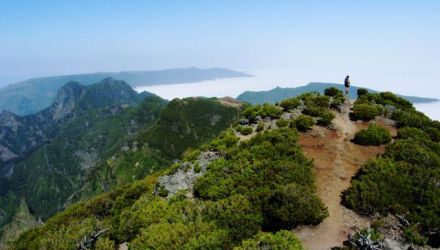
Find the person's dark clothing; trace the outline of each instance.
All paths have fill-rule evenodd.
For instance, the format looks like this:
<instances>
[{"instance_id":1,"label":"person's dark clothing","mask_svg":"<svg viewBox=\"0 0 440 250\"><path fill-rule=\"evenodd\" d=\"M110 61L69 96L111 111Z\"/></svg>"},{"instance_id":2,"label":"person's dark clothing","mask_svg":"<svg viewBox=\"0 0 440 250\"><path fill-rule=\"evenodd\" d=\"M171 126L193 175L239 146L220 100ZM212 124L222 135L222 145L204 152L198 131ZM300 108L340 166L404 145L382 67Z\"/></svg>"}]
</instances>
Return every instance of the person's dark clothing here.
<instances>
[{"instance_id":1,"label":"person's dark clothing","mask_svg":"<svg viewBox=\"0 0 440 250\"><path fill-rule=\"evenodd\" d=\"M346 77L344 83L345 87L349 87L350 85L350 81L348 77Z\"/></svg>"}]
</instances>

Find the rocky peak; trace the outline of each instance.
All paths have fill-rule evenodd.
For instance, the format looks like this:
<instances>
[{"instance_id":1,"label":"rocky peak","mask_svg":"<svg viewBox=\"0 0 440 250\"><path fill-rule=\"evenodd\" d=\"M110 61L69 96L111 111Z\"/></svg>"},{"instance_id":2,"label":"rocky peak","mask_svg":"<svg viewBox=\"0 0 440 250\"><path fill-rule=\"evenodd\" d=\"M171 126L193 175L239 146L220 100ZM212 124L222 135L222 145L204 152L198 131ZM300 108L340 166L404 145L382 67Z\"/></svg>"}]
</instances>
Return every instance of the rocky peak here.
<instances>
[{"instance_id":1,"label":"rocky peak","mask_svg":"<svg viewBox=\"0 0 440 250\"><path fill-rule=\"evenodd\" d=\"M1 113L0 114L0 126L4 127L8 127L15 128L19 126L21 124L18 116L11 112L5 110Z\"/></svg>"},{"instance_id":2,"label":"rocky peak","mask_svg":"<svg viewBox=\"0 0 440 250\"><path fill-rule=\"evenodd\" d=\"M82 101L83 106L86 106L90 108L98 108L112 106L118 104L125 104L134 105L140 103L141 99L137 92L132 89L126 82L113 79L109 77L104 79L98 83L93 85L87 86L87 90Z\"/></svg>"},{"instance_id":3,"label":"rocky peak","mask_svg":"<svg viewBox=\"0 0 440 250\"><path fill-rule=\"evenodd\" d=\"M59 90L57 95L51 108L52 114L52 120L57 121L63 119L67 115L71 113L75 106L82 97L85 91L85 87L81 85L77 82L70 82L65 85Z\"/></svg>"}]
</instances>

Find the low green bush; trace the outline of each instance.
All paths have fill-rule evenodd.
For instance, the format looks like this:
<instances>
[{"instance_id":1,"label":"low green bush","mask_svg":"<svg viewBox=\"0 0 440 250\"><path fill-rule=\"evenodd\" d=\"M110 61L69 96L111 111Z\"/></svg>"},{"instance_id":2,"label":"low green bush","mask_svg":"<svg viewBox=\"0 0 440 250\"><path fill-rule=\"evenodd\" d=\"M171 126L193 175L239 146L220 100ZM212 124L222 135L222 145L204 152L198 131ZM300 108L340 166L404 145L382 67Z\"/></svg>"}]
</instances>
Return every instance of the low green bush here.
<instances>
[{"instance_id":1,"label":"low green bush","mask_svg":"<svg viewBox=\"0 0 440 250\"><path fill-rule=\"evenodd\" d=\"M440 148L439 144L428 140L409 138L407 139L399 139L386 147L385 154L366 163L352 181L352 185L343 195L343 204L357 212L371 214L380 213L385 214L389 212L396 214L404 215L412 224L420 223L422 231L431 229L434 231L440 227L440 207L433 204L440 204L440 190L437 185L440 178L440 157L439 159Z\"/></svg>"},{"instance_id":2,"label":"low green bush","mask_svg":"<svg viewBox=\"0 0 440 250\"><path fill-rule=\"evenodd\" d=\"M440 142L440 129L432 127L428 127L430 128L426 128L425 131L428 134L432 141L436 142Z\"/></svg>"},{"instance_id":3,"label":"low green bush","mask_svg":"<svg viewBox=\"0 0 440 250\"><path fill-rule=\"evenodd\" d=\"M339 97L343 96L343 92L339 89L335 87L331 87L329 88L328 88L324 90L324 94L325 96L334 97Z\"/></svg>"},{"instance_id":4,"label":"low green bush","mask_svg":"<svg viewBox=\"0 0 440 250\"><path fill-rule=\"evenodd\" d=\"M335 115L330 111L326 111L324 112L323 112L317 122L318 125L323 126L327 126L331 124L333 119L335 118Z\"/></svg>"},{"instance_id":5,"label":"low green bush","mask_svg":"<svg viewBox=\"0 0 440 250\"><path fill-rule=\"evenodd\" d=\"M256 129L257 132L263 131L265 128L265 126L264 122L259 122Z\"/></svg>"},{"instance_id":6,"label":"low green bush","mask_svg":"<svg viewBox=\"0 0 440 250\"><path fill-rule=\"evenodd\" d=\"M411 127L406 127L398 129L397 134L397 138L402 139L414 138L415 139L430 139L430 136L425 132L417 128Z\"/></svg>"},{"instance_id":7,"label":"low green bush","mask_svg":"<svg viewBox=\"0 0 440 250\"><path fill-rule=\"evenodd\" d=\"M288 111L297 108L300 104L300 100L297 98L290 98L288 99L282 100L280 103L280 107L282 107L284 111Z\"/></svg>"},{"instance_id":8,"label":"low green bush","mask_svg":"<svg viewBox=\"0 0 440 250\"><path fill-rule=\"evenodd\" d=\"M289 121L285 119L281 118L282 119L279 119L276 121L276 125L281 128L281 127L285 127L289 126Z\"/></svg>"},{"instance_id":9,"label":"low green bush","mask_svg":"<svg viewBox=\"0 0 440 250\"><path fill-rule=\"evenodd\" d=\"M403 234L406 240L410 243L423 246L427 244L429 239L420 234L420 229L416 226L418 225L410 225L404 229Z\"/></svg>"},{"instance_id":10,"label":"low green bush","mask_svg":"<svg viewBox=\"0 0 440 250\"><path fill-rule=\"evenodd\" d=\"M274 234L261 232L253 237L249 239L243 241L240 246L235 247L234 250L262 250L266 249L279 250L304 250L298 238L291 231L282 230Z\"/></svg>"},{"instance_id":11,"label":"low green bush","mask_svg":"<svg viewBox=\"0 0 440 250\"><path fill-rule=\"evenodd\" d=\"M343 97L337 97L333 98L333 99L330 104L330 108L334 109L339 110L340 106L345 103L345 97L341 96Z\"/></svg>"},{"instance_id":12,"label":"low green bush","mask_svg":"<svg viewBox=\"0 0 440 250\"><path fill-rule=\"evenodd\" d=\"M282 229L287 229L297 227L295 226L303 224L312 225L317 225L329 215L324 205L316 195L305 187L292 183L287 185L276 187L265 205L263 209L267 217L266 228L271 229L271 231Z\"/></svg>"},{"instance_id":13,"label":"low green bush","mask_svg":"<svg viewBox=\"0 0 440 250\"><path fill-rule=\"evenodd\" d=\"M302 113L305 115L316 117L318 117L322 115L327 109L319 106L308 106L302 110Z\"/></svg>"},{"instance_id":14,"label":"low green bush","mask_svg":"<svg viewBox=\"0 0 440 250\"><path fill-rule=\"evenodd\" d=\"M315 125L315 122L312 117L311 117L307 115L300 115L295 119L293 123L298 130L302 132L304 132L308 130L314 125Z\"/></svg>"},{"instance_id":15,"label":"low green bush","mask_svg":"<svg viewBox=\"0 0 440 250\"><path fill-rule=\"evenodd\" d=\"M242 135L248 135L252 133L253 132L253 128L250 126L242 126L240 132Z\"/></svg>"},{"instance_id":16,"label":"low green bush","mask_svg":"<svg viewBox=\"0 0 440 250\"><path fill-rule=\"evenodd\" d=\"M206 173L197 179L194 185L195 196L200 200L209 201L217 201L228 198L232 195L243 195L251 202L254 209L260 209L263 217L263 229L268 230L289 229L301 223L310 223L315 224L326 216L327 210L315 193L312 162L306 158L297 142L298 136L296 129L288 128L281 128L258 133L251 139L229 149L227 157L217 160L210 164ZM240 226L235 222L235 227Z\"/></svg>"},{"instance_id":17,"label":"low green bush","mask_svg":"<svg viewBox=\"0 0 440 250\"><path fill-rule=\"evenodd\" d=\"M266 103L262 105L257 105L251 106L245 109L241 114L252 122L255 121L256 116L261 116L262 118L269 117L273 119L277 119L280 118L283 113L283 111L280 107Z\"/></svg>"},{"instance_id":18,"label":"low green bush","mask_svg":"<svg viewBox=\"0 0 440 250\"><path fill-rule=\"evenodd\" d=\"M397 126L400 127L407 127L407 126L416 128L423 129L430 127L431 122L429 118L427 116L420 112L413 110L398 110L394 112L393 113L391 117L392 119L397 121Z\"/></svg>"},{"instance_id":19,"label":"low green bush","mask_svg":"<svg viewBox=\"0 0 440 250\"><path fill-rule=\"evenodd\" d=\"M353 108L353 112L350 113L350 118L353 120L358 120L369 121L373 119L381 114L381 109L376 105L369 104L365 103L361 103L359 104L355 104Z\"/></svg>"},{"instance_id":20,"label":"low green bush","mask_svg":"<svg viewBox=\"0 0 440 250\"><path fill-rule=\"evenodd\" d=\"M390 134L388 130L384 128L374 124L372 124L366 129L362 130L357 133L356 134L353 140L354 143L362 145L372 145L377 146L383 144L389 143L392 139Z\"/></svg>"},{"instance_id":21,"label":"low green bush","mask_svg":"<svg viewBox=\"0 0 440 250\"><path fill-rule=\"evenodd\" d=\"M364 88L359 88L357 91L357 93L358 97L363 96L368 94L368 90Z\"/></svg>"}]
</instances>

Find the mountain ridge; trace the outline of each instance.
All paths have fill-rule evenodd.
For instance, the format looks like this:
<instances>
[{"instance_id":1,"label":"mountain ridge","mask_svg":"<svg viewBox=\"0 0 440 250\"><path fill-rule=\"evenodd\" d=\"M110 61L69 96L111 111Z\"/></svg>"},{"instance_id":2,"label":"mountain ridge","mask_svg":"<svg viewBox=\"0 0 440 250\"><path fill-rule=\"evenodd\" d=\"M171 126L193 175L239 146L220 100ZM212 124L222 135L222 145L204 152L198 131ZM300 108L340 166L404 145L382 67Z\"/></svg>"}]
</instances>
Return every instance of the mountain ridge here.
<instances>
[{"instance_id":1,"label":"mountain ridge","mask_svg":"<svg viewBox=\"0 0 440 250\"><path fill-rule=\"evenodd\" d=\"M58 89L68 82L75 81L83 85L90 85L108 77L125 81L132 87L151 85L170 84L176 84L208 80L212 80L218 78L241 77L248 77L251 75L227 69L217 68L203 69L192 67L190 68L182 68L148 71L133 71L111 72L101 72L86 74L78 74L33 78L10 85L0 89L0 110L8 110L20 115L32 114L50 106L55 96Z\"/></svg>"},{"instance_id":2,"label":"mountain ridge","mask_svg":"<svg viewBox=\"0 0 440 250\"><path fill-rule=\"evenodd\" d=\"M294 97L302 94L308 92L319 91L317 92L323 93L325 89L331 87L335 87L341 90L344 90L344 85L335 83L310 82L306 85L301 86L297 87L288 88L277 87L270 90L264 91L246 91L237 96L237 100L248 102L252 104L275 103L287 98ZM438 101L438 99L432 98L428 98L409 96L397 95L414 103L431 102ZM357 95L357 91L360 87L352 85L350 88L350 94L349 92L350 99L356 99ZM373 90L366 88L371 93L377 93L381 91Z\"/></svg>"}]
</instances>

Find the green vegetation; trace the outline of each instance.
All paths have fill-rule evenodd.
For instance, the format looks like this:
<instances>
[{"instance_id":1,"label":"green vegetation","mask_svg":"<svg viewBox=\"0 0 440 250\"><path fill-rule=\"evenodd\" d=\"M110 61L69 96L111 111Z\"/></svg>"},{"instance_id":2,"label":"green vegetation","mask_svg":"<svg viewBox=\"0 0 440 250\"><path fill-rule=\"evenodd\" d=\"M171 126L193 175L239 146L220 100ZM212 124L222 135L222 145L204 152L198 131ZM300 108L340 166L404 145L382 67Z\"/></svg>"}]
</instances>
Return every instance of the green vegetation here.
<instances>
[{"instance_id":1,"label":"green vegetation","mask_svg":"<svg viewBox=\"0 0 440 250\"><path fill-rule=\"evenodd\" d=\"M253 128L250 126L241 126L240 130L239 132L243 135L248 135L252 133L253 132Z\"/></svg>"},{"instance_id":2,"label":"green vegetation","mask_svg":"<svg viewBox=\"0 0 440 250\"><path fill-rule=\"evenodd\" d=\"M264 122L259 122L256 129L257 132L263 131L265 128L265 126Z\"/></svg>"},{"instance_id":3,"label":"green vegetation","mask_svg":"<svg viewBox=\"0 0 440 250\"><path fill-rule=\"evenodd\" d=\"M324 95L331 97L343 97L343 92L339 89L335 87L330 87L324 90Z\"/></svg>"},{"instance_id":4,"label":"green vegetation","mask_svg":"<svg viewBox=\"0 0 440 250\"><path fill-rule=\"evenodd\" d=\"M350 118L353 120L358 120L369 121L373 119L381 114L381 110L379 106L372 104L355 102L355 104L353 108L353 112L350 113Z\"/></svg>"},{"instance_id":5,"label":"green vegetation","mask_svg":"<svg viewBox=\"0 0 440 250\"><path fill-rule=\"evenodd\" d=\"M402 215L409 220L411 226L404 229L404 236L410 242L421 245L427 244L438 241L438 237L440 225L440 190L438 186L440 178L440 145L433 134L438 133L438 122L432 121L427 117L414 109L410 103L389 93L371 94L367 93L360 96L360 101L369 105L374 101L378 105L388 105L396 108L391 117L396 120L399 128L396 140L391 144L387 146L384 154L366 163L352 181L351 187L344 192L342 202L348 207L360 213L372 214L379 213L383 214L390 213ZM388 135L382 134L379 138L388 138ZM378 133L370 133L374 136Z\"/></svg>"},{"instance_id":6,"label":"green vegetation","mask_svg":"<svg viewBox=\"0 0 440 250\"><path fill-rule=\"evenodd\" d=\"M429 140L430 138L430 136L425 132L417 128L411 127L404 127L397 130L397 138L400 139L407 139L411 138L421 140Z\"/></svg>"},{"instance_id":7,"label":"green vegetation","mask_svg":"<svg viewBox=\"0 0 440 250\"><path fill-rule=\"evenodd\" d=\"M267 132L259 133L247 142L227 149L226 153L228 157L214 162L210 165L206 174L198 179L195 184L195 192L198 197L204 200L220 200L235 194L245 195L264 219L264 228L272 229L292 228L300 224L317 224L328 215L323 205L314 193L313 175L311 162L304 157L299 147L296 143L297 137L296 131L288 128L283 128ZM301 193L301 199L297 198Z\"/></svg>"},{"instance_id":8,"label":"green vegetation","mask_svg":"<svg viewBox=\"0 0 440 250\"><path fill-rule=\"evenodd\" d=\"M216 98L186 98L181 100L177 99L172 100L163 110L160 115L159 120L141 136L142 140L149 143L150 146L160 150L165 155L173 159L179 158L184 151L190 147L198 147L216 137L222 131L239 118L240 109L223 105Z\"/></svg>"},{"instance_id":9,"label":"green vegetation","mask_svg":"<svg viewBox=\"0 0 440 250\"><path fill-rule=\"evenodd\" d=\"M243 241L241 245L233 249L235 250L262 250L266 249L300 250L305 249L301 245L299 241L293 233L285 230L282 230L274 234L270 233L260 233L248 240Z\"/></svg>"},{"instance_id":10,"label":"green vegetation","mask_svg":"<svg viewBox=\"0 0 440 250\"><path fill-rule=\"evenodd\" d=\"M288 98L290 99L285 99L280 102L280 107L282 107L283 108L285 112L287 112L294 109L298 107L301 103L299 98Z\"/></svg>"},{"instance_id":11,"label":"green vegetation","mask_svg":"<svg viewBox=\"0 0 440 250\"><path fill-rule=\"evenodd\" d=\"M289 125L289 121L285 119L281 118L276 121L276 125L281 128L284 127L288 127Z\"/></svg>"},{"instance_id":12,"label":"green vegetation","mask_svg":"<svg viewBox=\"0 0 440 250\"><path fill-rule=\"evenodd\" d=\"M219 150L224 157L213 161L208 167L206 173L197 179L194 187L196 199L187 199L179 194L167 200L153 194L159 174L153 174L141 181L137 181L130 185L124 185L112 191L73 205L50 219L43 225L25 232L12 244L11 249L74 249L81 240L103 230L104 232L95 243L95 249L111 249L123 242L128 242L131 249L265 249L303 249L298 240L291 232L279 229L289 229L302 224L318 224L329 214L315 192L314 180L311 160L306 159L297 143L298 137L296 130L291 128L281 128L275 130L258 133L248 141L239 143L231 129L225 131L201 149ZM187 151L184 161L192 161L200 151ZM261 233L262 229L273 231L273 233Z\"/></svg>"},{"instance_id":13,"label":"green vegetation","mask_svg":"<svg viewBox=\"0 0 440 250\"><path fill-rule=\"evenodd\" d=\"M333 87L340 90L344 90L344 84L321 83L317 82L313 82L303 86L292 88L283 88L277 87L271 90L265 91L246 91L239 95L237 99L243 102L247 102L254 105L258 104L269 103L273 104L281 101L285 99L296 97L302 94L312 92L318 92L322 94L325 93L325 89ZM437 101L431 98L425 98L409 96L400 96L414 103L427 102ZM352 85L350 87L349 99L354 99L357 97L356 94L359 87ZM373 93L377 93L377 91L372 90L368 90L368 92Z\"/></svg>"},{"instance_id":14,"label":"green vegetation","mask_svg":"<svg viewBox=\"0 0 440 250\"><path fill-rule=\"evenodd\" d=\"M0 228L11 221L18 207L20 198L24 197L34 215L45 220L57 212L64 209L66 205L109 191L118 186L139 180L171 164L173 154L179 157L181 153L189 148L196 148L216 136L238 118L239 109L222 105L217 99L204 99L184 100L182 105L167 106L164 100L156 96L149 96L136 107L115 106L89 109L77 114L74 120L60 127L59 131L50 142L39 148L24 160L18 163L10 180L0 189ZM82 107L95 107L100 97L95 96L93 101L87 101ZM160 138L150 133L163 132ZM177 124L178 132L174 131L174 124ZM174 142L176 146L166 144Z\"/></svg>"},{"instance_id":15,"label":"green vegetation","mask_svg":"<svg viewBox=\"0 0 440 250\"><path fill-rule=\"evenodd\" d=\"M317 124L321 126L329 126L335 117L335 116L329 109L329 107L335 108L337 109L339 105L341 105L344 100L343 95L341 91L337 89L330 88L323 91L327 94L323 96L318 93L310 93L304 94L298 97L304 101L305 107L302 112L302 113L306 115L315 117L319 117ZM303 127L297 128L302 131L306 128Z\"/></svg>"},{"instance_id":16,"label":"green vegetation","mask_svg":"<svg viewBox=\"0 0 440 250\"><path fill-rule=\"evenodd\" d=\"M357 93L358 97L367 95L368 94L368 90L364 88L359 88L358 90L357 88Z\"/></svg>"},{"instance_id":17,"label":"green vegetation","mask_svg":"<svg viewBox=\"0 0 440 250\"><path fill-rule=\"evenodd\" d=\"M248 119L252 122L254 122L256 117L259 116L263 118L269 117L273 119L277 119L280 118L283 113L283 111L280 107L266 103L262 105L257 105L249 107L243 111L242 115Z\"/></svg>"},{"instance_id":18,"label":"green vegetation","mask_svg":"<svg viewBox=\"0 0 440 250\"><path fill-rule=\"evenodd\" d=\"M362 130L357 133L356 134L353 140L356 143L362 145L371 145L378 146L380 145L389 143L391 140L391 136L387 129L382 127L375 124L371 124L367 129Z\"/></svg>"},{"instance_id":19,"label":"green vegetation","mask_svg":"<svg viewBox=\"0 0 440 250\"><path fill-rule=\"evenodd\" d=\"M327 110L328 111L323 112L317 122L318 125L323 126L329 126L334 118L335 118L335 116L332 112Z\"/></svg>"},{"instance_id":20,"label":"green vegetation","mask_svg":"<svg viewBox=\"0 0 440 250\"><path fill-rule=\"evenodd\" d=\"M292 122L299 131L304 132L310 129L314 124L315 126L315 122L312 117L305 115L300 115Z\"/></svg>"},{"instance_id":21,"label":"green vegetation","mask_svg":"<svg viewBox=\"0 0 440 250\"><path fill-rule=\"evenodd\" d=\"M148 83L153 85L162 84L170 84L192 82L217 79L217 78L240 77L246 77L250 75L239 72L220 68L202 69L191 67L192 68L169 69L154 71L138 71L110 72L56 76L29 79L25 81L7 86L0 91L0 110L7 110L19 115L26 115L35 113L46 108L51 105L55 98L58 90L67 83L72 81L77 82L83 85L91 85L109 77L127 82L131 87L144 86Z\"/></svg>"}]
</instances>

